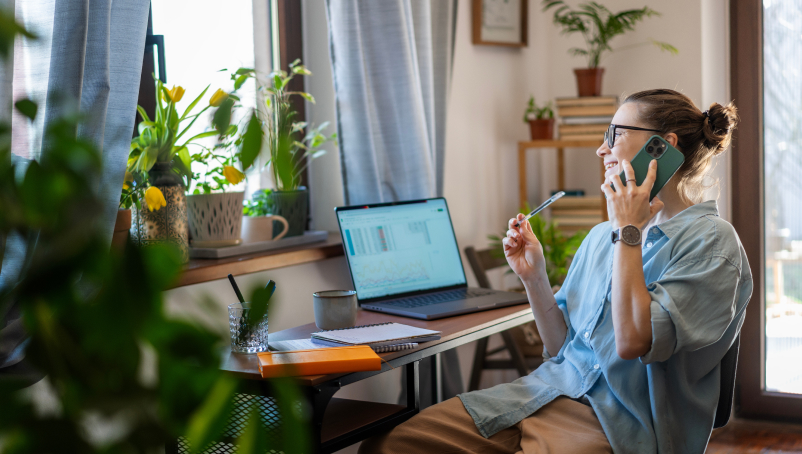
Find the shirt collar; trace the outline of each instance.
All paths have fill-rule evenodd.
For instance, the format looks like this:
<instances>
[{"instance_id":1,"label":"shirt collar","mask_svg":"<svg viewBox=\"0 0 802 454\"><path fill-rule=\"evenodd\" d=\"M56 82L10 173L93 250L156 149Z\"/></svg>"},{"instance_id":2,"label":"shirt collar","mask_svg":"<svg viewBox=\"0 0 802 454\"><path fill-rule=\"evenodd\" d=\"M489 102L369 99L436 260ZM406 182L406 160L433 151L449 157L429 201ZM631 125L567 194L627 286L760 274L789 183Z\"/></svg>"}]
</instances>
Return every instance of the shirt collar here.
<instances>
[{"instance_id":1,"label":"shirt collar","mask_svg":"<svg viewBox=\"0 0 802 454\"><path fill-rule=\"evenodd\" d=\"M690 206L669 220L657 226L664 234L670 238L675 234L687 226L688 224L696 219L709 215L719 216L716 200L709 200L698 204Z\"/></svg>"}]
</instances>

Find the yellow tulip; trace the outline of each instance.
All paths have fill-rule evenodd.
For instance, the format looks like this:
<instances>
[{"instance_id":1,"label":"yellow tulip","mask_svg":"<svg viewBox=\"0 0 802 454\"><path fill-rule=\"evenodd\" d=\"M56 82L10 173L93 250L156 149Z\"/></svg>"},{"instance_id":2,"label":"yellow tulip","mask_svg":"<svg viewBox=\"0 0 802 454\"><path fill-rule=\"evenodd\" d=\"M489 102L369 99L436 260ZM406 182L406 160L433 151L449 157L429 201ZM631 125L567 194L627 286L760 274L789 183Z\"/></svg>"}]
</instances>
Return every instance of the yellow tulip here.
<instances>
[{"instance_id":1,"label":"yellow tulip","mask_svg":"<svg viewBox=\"0 0 802 454\"><path fill-rule=\"evenodd\" d=\"M170 100L171 100L176 103L180 101L185 93L185 89L183 87L179 86L173 86L173 88L169 90L168 91Z\"/></svg>"},{"instance_id":2,"label":"yellow tulip","mask_svg":"<svg viewBox=\"0 0 802 454\"><path fill-rule=\"evenodd\" d=\"M224 166L223 170L223 174L227 181L235 185L239 183L245 179L245 175L239 170L232 166Z\"/></svg>"},{"instance_id":3,"label":"yellow tulip","mask_svg":"<svg viewBox=\"0 0 802 454\"><path fill-rule=\"evenodd\" d=\"M228 98L228 94L221 89L219 89L210 97L209 104L214 107L218 107Z\"/></svg>"},{"instance_id":4,"label":"yellow tulip","mask_svg":"<svg viewBox=\"0 0 802 454\"><path fill-rule=\"evenodd\" d=\"M131 183L133 183L133 176L130 172L126 171L125 174L123 186L123 189L127 189L126 190L131 188Z\"/></svg>"},{"instance_id":5,"label":"yellow tulip","mask_svg":"<svg viewBox=\"0 0 802 454\"><path fill-rule=\"evenodd\" d=\"M151 212L155 210L158 211L162 207L166 206L166 201L162 192L155 186L151 186L146 190L145 194L145 198L148 208Z\"/></svg>"}]
</instances>

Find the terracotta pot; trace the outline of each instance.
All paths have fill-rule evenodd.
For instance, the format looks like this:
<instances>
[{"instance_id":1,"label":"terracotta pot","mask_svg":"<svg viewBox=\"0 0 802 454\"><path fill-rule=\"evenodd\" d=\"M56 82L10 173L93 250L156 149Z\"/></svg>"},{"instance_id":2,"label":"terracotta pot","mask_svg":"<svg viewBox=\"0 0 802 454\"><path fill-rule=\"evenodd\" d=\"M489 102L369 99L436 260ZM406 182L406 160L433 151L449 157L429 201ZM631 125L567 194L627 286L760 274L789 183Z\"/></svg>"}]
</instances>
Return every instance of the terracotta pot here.
<instances>
[{"instance_id":1,"label":"terracotta pot","mask_svg":"<svg viewBox=\"0 0 802 454\"><path fill-rule=\"evenodd\" d=\"M577 81L578 93L578 97L585 97L600 96L602 91L602 77L604 72L604 68L600 68L590 68L574 69Z\"/></svg>"},{"instance_id":2,"label":"terracotta pot","mask_svg":"<svg viewBox=\"0 0 802 454\"><path fill-rule=\"evenodd\" d=\"M112 249L115 250L122 251L125 247L125 245L129 237L129 232L132 222L132 213L130 209L121 209L117 212L112 241Z\"/></svg>"},{"instance_id":3,"label":"terracotta pot","mask_svg":"<svg viewBox=\"0 0 802 454\"><path fill-rule=\"evenodd\" d=\"M281 216L275 215L267 215L265 216L244 216L242 219L242 238L244 243L253 243L258 242L279 240L287 234L289 226L287 221ZM274 220L280 222L283 226L283 230L276 236L273 235L274 231L273 226Z\"/></svg>"},{"instance_id":4,"label":"terracotta pot","mask_svg":"<svg viewBox=\"0 0 802 454\"><path fill-rule=\"evenodd\" d=\"M551 119L540 119L528 120L530 126L531 138L533 140L553 140L554 125L555 121L552 117Z\"/></svg>"},{"instance_id":5,"label":"terracotta pot","mask_svg":"<svg viewBox=\"0 0 802 454\"><path fill-rule=\"evenodd\" d=\"M153 244L168 243L176 246L180 250L182 261L187 262L189 258L188 244L187 210L185 191L181 177L171 171L171 163L156 163L149 172L150 184L160 189L165 198L167 205L158 210L151 211L147 208L147 204L142 200L142 210L132 207L132 224L130 232L132 238L136 244L143 247Z\"/></svg>"},{"instance_id":6,"label":"terracotta pot","mask_svg":"<svg viewBox=\"0 0 802 454\"><path fill-rule=\"evenodd\" d=\"M241 243L241 229L243 214L243 192L198 194L187 196L187 201L189 226L193 247L220 247L233 246Z\"/></svg>"}]
</instances>

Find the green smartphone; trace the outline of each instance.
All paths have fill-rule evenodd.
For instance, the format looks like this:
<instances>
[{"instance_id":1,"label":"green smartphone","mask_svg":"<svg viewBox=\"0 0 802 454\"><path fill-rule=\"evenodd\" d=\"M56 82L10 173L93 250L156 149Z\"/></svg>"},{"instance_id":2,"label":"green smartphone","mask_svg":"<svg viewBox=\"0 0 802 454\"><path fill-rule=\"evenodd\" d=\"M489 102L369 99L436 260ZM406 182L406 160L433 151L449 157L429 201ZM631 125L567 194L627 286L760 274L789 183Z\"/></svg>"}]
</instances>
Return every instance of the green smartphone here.
<instances>
[{"instance_id":1,"label":"green smartphone","mask_svg":"<svg viewBox=\"0 0 802 454\"><path fill-rule=\"evenodd\" d=\"M651 192L649 200L651 201L682 165L684 161L684 155L664 139L657 135L653 135L646 143L631 162L633 168L635 173L635 181L638 186L642 184L647 175L650 162L653 160L658 160L656 179ZM625 172L621 171L620 176L621 180L625 186L627 184Z\"/></svg>"}]
</instances>

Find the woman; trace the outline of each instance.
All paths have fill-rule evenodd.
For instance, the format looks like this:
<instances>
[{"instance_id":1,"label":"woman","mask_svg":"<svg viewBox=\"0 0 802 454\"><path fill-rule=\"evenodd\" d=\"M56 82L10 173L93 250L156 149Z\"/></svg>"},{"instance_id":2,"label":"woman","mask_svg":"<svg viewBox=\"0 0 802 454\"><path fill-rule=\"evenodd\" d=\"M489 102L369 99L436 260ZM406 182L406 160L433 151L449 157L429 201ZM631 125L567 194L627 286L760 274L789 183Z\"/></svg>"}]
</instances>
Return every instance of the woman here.
<instances>
[{"instance_id":1,"label":"woman","mask_svg":"<svg viewBox=\"0 0 802 454\"><path fill-rule=\"evenodd\" d=\"M737 336L752 289L751 275L744 251L732 226L719 218L715 201L702 202L703 180L713 157L726 149L737 121L735 106L714 104L702 113L687 96L675 91L661 89L635 93L624 100L596 154L605 161L606 179L601 189L606 197L610 221L595 226L579 248L561 290L554 296L548 284L542 248L527 222L515 228L522 215L510 220L504 250L509 264L523 282L549 360L531 374L512 383L461 395L425 410L387 434L364 442L360 452L401 452L561 453L618 452L703 453L711 432L719 396L720 362ZM659 134L685 155L684 164L650 204L649 199L657 162L653 161L643 185L637 187L630 162L653 134ZM627 241L611 239L612 233L625 228ZM629 183L625 187L618 175L623 170Z\"/></svg>"}]
</instances>

